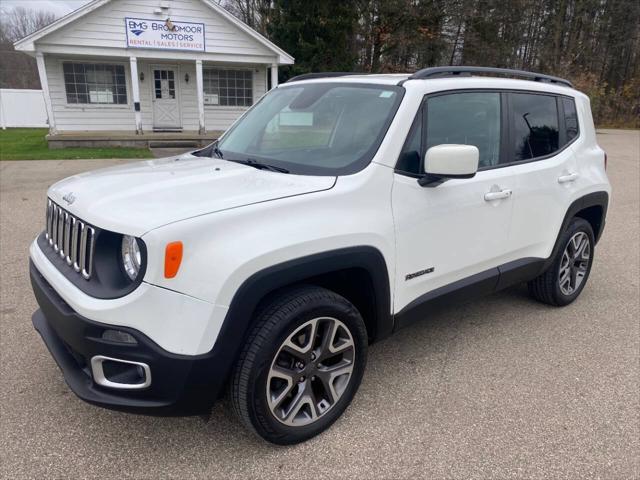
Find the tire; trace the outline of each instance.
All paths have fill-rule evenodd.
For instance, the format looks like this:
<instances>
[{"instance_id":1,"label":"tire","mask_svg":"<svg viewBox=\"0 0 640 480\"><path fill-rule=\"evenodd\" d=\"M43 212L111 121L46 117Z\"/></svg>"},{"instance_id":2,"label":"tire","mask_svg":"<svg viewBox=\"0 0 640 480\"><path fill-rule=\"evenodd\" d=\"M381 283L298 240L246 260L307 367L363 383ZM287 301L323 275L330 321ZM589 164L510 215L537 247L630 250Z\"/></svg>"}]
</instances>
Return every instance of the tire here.
<instances>
[{"instance_id":1,"label":"tire","mask_svg":"<svg viewBox=\"0 0 640 480\"><path fill-rule=\"evenodd\" d=\"M360 384L366 365L368 340L366 328L360 313L349 301L334 292L315 286L299 286L276 295L258 313L255 326L249 336L234 370L230 387L231 401L237 416L244 425L267 441L282 445L299 443L314 437L328 428L338 419L351 402Z\"/></svg>"},{"instance_id":2,"label":"tire","mask_svg":"<svg viewBox=\"0 0 640 480\"><path fill-rule=\"evenodd\" d=\"M587 282L593 262L594 254L595 239L591 225L585 219L574 217L567 228L562 234L559 241L560 246L553 261L546 271L528 283L529 292L532 297L543 303L554 306L564 306L573 302L581 293ZM588 248L588 259L584 253ZM579 252L576 252L576 241L578 245ZM569 273L561 278L561 269L563 274Z\"/></svg>"}]
</instances>

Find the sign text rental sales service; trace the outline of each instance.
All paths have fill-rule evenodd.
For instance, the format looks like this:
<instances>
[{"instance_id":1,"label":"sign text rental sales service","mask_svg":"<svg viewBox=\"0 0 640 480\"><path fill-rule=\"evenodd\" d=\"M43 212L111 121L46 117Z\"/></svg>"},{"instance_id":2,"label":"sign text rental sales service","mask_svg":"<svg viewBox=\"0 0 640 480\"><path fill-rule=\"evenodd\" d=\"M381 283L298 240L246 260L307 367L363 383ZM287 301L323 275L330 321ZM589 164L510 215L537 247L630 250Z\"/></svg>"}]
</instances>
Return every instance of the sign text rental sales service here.
<instances>
[{"instance_id":1,"label":"sign text rental sales service","mask_svg":"<svg viewBox=\"0 0 640 480\"><path fill-rule=\"evenodd\" d=\"M168 22L160 20L156 20L132 18L125 18L125 23L127 35L127 46L135 48L198 51L205 52L205 26L201 23L177 22Z\"/></svg>"}]
</instances>

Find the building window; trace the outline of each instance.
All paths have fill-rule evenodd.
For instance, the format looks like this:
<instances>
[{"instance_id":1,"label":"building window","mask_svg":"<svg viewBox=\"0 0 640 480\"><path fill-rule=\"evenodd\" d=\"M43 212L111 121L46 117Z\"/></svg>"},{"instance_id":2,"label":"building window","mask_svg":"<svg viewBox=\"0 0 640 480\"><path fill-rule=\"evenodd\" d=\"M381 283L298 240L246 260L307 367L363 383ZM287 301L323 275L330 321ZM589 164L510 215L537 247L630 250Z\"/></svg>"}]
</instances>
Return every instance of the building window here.
<instances>
[{"instance_id":1,"label":"building window","mask_svg":"<svg viewBox=\"0 0 640 480\"><path fill-rule=\"evenodd\" d=\"M154 83L155 99L176 99L175 84L175 76L173 70L154 70Z\"/></svg>"},{"instance_id":2,"label":"building window","mask_svg":"<svg viewBox=\"0 0 640 480\"><path fill-rule=\"evenodd\" d=\"M251 70L232 70L224 69L208 68L203 70L204 105L239 106L251 106L253 103L253 75Z\"/></svg>"},{"instance_id":3,"label":"building window","mask_svg":"<svg viewBox=\"0 0 640 480\"><path fill-rule=\"evenodd\" d=\"M67 100L68 104L127 104L127 98L125 74L125 70L123 65L65 62L64 62L63 67Z\"/></svg>"}]
</instances>

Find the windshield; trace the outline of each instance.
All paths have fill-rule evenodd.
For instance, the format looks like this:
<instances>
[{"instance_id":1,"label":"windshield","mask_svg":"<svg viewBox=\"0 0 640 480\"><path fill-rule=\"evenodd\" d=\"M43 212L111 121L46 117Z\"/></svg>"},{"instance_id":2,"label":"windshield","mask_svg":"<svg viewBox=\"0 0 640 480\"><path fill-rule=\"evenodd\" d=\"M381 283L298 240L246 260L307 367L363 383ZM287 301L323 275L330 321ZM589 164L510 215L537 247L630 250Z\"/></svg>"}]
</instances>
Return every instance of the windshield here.
<instances>
[{"instance_id":1,"label":"windshield","mask_svg":"<svg viewBox=\"0 0 640 480\"><path fill-rule=\"evenodd\" d=\"M218 143L216 152L226 160L261 163L297 174L320 175L343 175L357 172L369 163L377 150L398 107L404 91L402 87L360 84L330 83L314 83L305 85L279 87L268 94L245 115Z\"/></svg>"}]
</instances>

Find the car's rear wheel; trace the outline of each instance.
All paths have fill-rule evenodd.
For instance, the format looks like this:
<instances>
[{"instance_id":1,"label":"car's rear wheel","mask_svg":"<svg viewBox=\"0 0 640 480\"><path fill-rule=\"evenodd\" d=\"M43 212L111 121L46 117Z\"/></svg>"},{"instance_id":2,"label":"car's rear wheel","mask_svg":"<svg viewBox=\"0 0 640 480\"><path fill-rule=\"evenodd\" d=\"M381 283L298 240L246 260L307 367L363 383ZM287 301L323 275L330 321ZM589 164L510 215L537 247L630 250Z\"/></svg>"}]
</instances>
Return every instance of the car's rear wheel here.
<instances>
[{"instance_id":1,"label":"car's rear wheel","mask_svg":"<svg viewBox=\"0 0 640 480\"><path fill-rule=\"evenodd\" d=\"M364 323L357 309L346 299L329 290L312 286L302 286L276 296L262 309L236 367L231 386L231 396L235 411L242 422L266 440L279 444L291 444L306 440L324 431L340 416L350 403L358 388L365 368L367 351L367 335Z\"/></svg>"},{"instance_id":2,"label":"car's rear wheel","mask_svg":"<svg viewBox=\"0 0 640 480\"><path fill-rule=\"evenodd\" d=\"M563 306L572 302L579 296L586 284L592 267L595 241L592 227L585 219L575 217L560 238L560 247L555 258L549 268L539 276L528 283L529 291L534 298L544 303L556 306Z\"/></svg>"}]
</instances>

